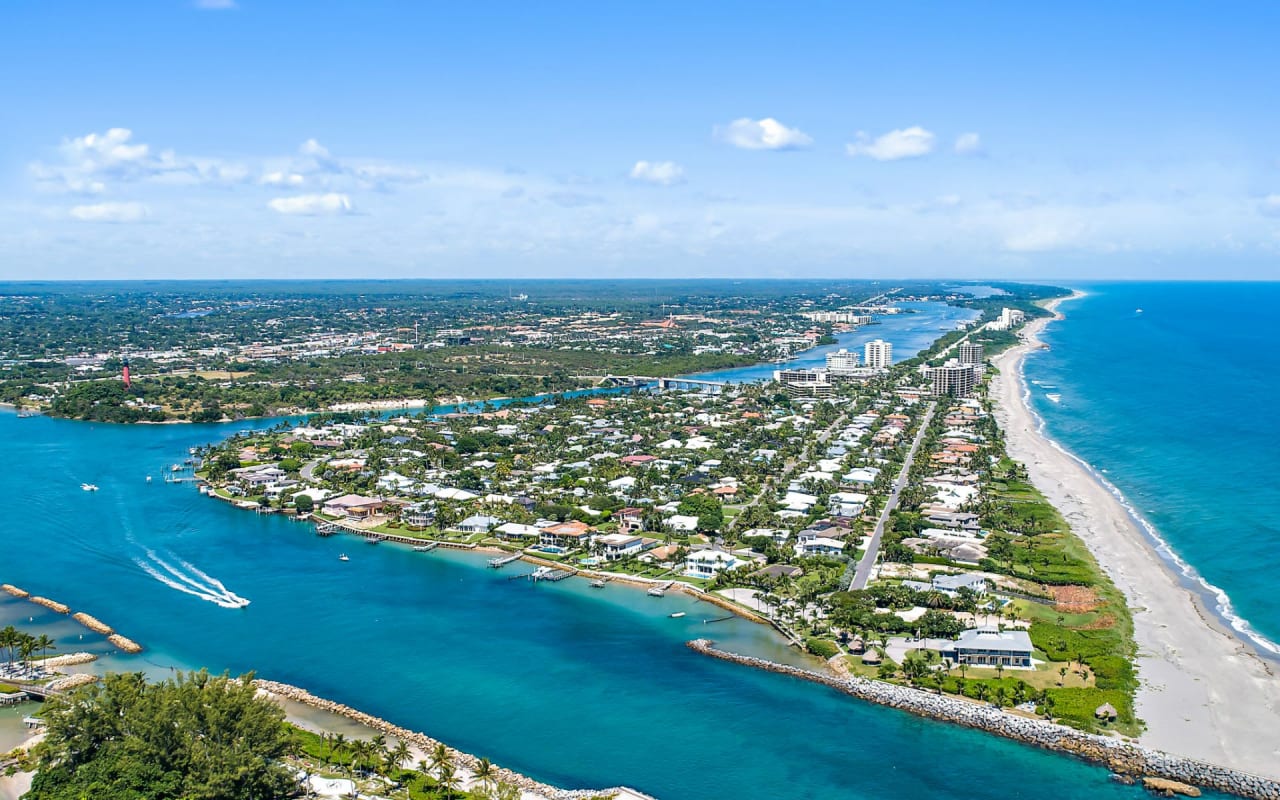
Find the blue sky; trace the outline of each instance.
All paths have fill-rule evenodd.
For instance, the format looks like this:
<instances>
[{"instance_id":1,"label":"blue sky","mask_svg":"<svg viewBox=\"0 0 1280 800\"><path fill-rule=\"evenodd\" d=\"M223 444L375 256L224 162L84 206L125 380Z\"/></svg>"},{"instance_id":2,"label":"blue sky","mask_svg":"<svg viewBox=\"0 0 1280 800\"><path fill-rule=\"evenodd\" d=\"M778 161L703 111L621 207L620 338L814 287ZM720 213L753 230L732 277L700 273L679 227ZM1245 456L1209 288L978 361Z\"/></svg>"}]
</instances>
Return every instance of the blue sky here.
<instances>
[{"instance_id":1,"label":"blue sky","mask_svg":"<svg viewBox=\"0 0 1280 800\"><path fill-rule=\"evenodd\" d=\"M9 2L0 13L0 278L291 277L862 276L1064 278L1280 278L1280 107L1275 103L1280 5L1232 3L1229 14L1203 3L1087 4L1039 10L1020 3L359 3L175 0L168 2Z\"/></svg>"}]
</instances>

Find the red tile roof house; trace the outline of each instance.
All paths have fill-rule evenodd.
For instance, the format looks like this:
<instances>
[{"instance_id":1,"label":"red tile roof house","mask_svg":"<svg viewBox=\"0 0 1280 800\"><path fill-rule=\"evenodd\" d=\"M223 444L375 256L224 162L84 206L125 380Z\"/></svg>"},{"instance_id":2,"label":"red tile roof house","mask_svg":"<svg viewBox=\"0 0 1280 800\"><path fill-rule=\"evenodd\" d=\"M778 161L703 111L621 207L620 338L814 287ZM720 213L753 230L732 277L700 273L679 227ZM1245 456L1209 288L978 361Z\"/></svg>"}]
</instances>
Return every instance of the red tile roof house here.
<instances>
[{"instance_id":1,"label":"red tile roof house","mask_svg":"<svg viewBox=\"0 0 1280 800\"><path fill-rule=\"evenodd\" d=\"M641 455L631 455L625 456L620 459L620 463L628 466L641 465L649 463L658 460L656 456L639 454Z\"/></svg>"},{"instance_id":2,"label":"red tile roof house","mask_svg":"<svg viewBox=\"0 0 1280 800\"><path fill-rule=\"evenodd\" d=\"M557 546L571 549L585 546L590 540L593 530L590 526L578 521L573 521L544 528L541 532L539 543L546 546Z\"/></svg>"}]
</instances>

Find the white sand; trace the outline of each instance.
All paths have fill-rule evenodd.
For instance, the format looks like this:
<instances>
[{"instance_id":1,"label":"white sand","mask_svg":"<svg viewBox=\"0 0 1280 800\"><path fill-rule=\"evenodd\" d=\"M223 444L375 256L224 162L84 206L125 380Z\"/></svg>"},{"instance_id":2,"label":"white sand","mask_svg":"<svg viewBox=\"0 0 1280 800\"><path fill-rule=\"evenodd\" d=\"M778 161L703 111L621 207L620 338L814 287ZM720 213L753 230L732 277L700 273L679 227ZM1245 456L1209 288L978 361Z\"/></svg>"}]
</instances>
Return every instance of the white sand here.
<instances>
[{"instance_id":1,"label":"white sand","mask_svg":"<svg viewBox=\"0 0 1280 800\"><path fill-rule=\"evenodd\" d=\"M1148 746L1271 777L1280 777L1280 683L1271 666L1209 614L1162 560L1122 504L1078 462L1056 448L1037 431L1036 421L1026 404L1021 366L1024 355L1039 343L1034 337L1050 320L1038 320L1027 325L1027 343L1006 351L994 360L1001 373L992 384L991 396L996 405L996 416L1006 433L1009 456L1025 464L1034 483L1063 514L1128 600L1134 616L1140 683L1136 711L1149 727L1140 740Z\"/></svg>"}]
</instances>

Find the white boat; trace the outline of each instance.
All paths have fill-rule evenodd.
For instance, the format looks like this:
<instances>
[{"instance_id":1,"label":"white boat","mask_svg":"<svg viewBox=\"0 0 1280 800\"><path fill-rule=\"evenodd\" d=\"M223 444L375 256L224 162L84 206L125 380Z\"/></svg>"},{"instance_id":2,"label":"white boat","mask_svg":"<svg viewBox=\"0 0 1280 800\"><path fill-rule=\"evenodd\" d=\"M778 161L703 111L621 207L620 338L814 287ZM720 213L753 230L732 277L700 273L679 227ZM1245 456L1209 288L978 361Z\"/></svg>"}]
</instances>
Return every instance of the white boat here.
<instances>
[{"instance_id":1,"label":"white boat","mask_svg":"<svg viewBox=\"0 0 1280 800\"><path fill-rule=\"evenodd\" d=\"M603 579L598 579L593 581L588 585L592 588L599 589L605 588L606 583Z\"/></svg>"},{"instance_id":2,"label":"white boat","mask_svg":"<svg viewBox=\"0 0 1280 800\"><path fill-rule=\"evenodd\" d=\"M1046 398L1055 403L1060 403L1061 399L1061 394L1057 393L1046 393Z\"/></svg>"},{"instance_id":3,"label":"white boat","mask_svg":"<svg viewBox=\"0 0 1280 800\"><path fill-rule=\"evenodd\" d=\"M344 553L339 556L339 560L345 562L350 560L348 556Z\"/></svg>"},{"instance_id":4,"label":"white boat","mask_svg":"<svg viewBox=\"0 0 1280 800\"><path fill-rule=\"evenodd\" d=\"M152 481L152 476L148 475L147 477L146 475L146 481L147 483L151 483Z\"/></svg>"},{"instance_id":5,"label":"white boat","mask_svg":"<svg viewBox=\"0 0 1280 800\"><path fill-rule=\"evenodd\" d=\"M177 473L182 471L182 466L178 464L173 464L171 467L171 472Z\"/></svg>"},{"instance_id":6,"label":"white boat","mask_svg":"<svg viewBox=\"0 0 1280 800\"><path fill-rule=\"evenodd\" d=\"M665 590L661 587L653 587L648 590L647 593L650 596L659 597L663 597L665 594Z\"/></svg>"},{"instance_id":7,"label":"white boat","mask_svg":"<svg viewBox=\"0 0 1280 800\"><path fill-rule=\"evenodd\" d=\"M669 617L675 619L682 618L686 616L686 612L680 611L682 612L674 612L669 615Z\"/></svg>"},{"instance_id":8,"label":"white boat","mask_svg":"<svg viewBox=\"0 0 1280 800\"><path fill-rule=\"evenodd\" d=\"M88 483L82 483L80 488L84 491L93 492L98 491L99 487L96 485Z\"/></svg>"},{"instance_id":9,"label":"white boat","mask_svg":"<svg viewBox=\"0 0 1280 800\"><path fill-rule=\"evenodd\" d=\"M1135 312L1137 314L1141 314L1143 313L1143 309L1141 308L1137 308Z\"/></svg>"}]
</instances>

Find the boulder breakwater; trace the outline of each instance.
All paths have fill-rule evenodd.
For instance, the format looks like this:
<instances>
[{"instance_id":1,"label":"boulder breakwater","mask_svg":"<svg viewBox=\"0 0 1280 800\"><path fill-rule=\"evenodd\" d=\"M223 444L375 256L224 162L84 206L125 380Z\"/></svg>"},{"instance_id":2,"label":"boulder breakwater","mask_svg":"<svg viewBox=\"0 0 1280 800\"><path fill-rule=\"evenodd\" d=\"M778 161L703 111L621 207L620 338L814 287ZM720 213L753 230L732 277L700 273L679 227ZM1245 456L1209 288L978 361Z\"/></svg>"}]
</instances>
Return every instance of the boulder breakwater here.
<instances>
[{"instance_id":1,"label":"boulder breakwater","mask_svg":"<svg viewBox=\"0 0 1280 800\"><path fill-rule=\"evenodd\" d=\"M110 643L125 653L134 654L141 652L144 648L136 642L118 633L109 625L84 612L78 612L70 616L76 621L91 631L104 635ZM70 614L71 610L68 605L40 596L32 595L25 590L11 584L0 584L0 590L14 597L24 599L60 614Z\"/></svg>"},{"instance_id":2,"label":"boulder breakwater","mask_svg":"<svg viewBox=\"0 0 1280 800\"><path fill-rule=\"evenodd\" d=\"M403 742L408 746L429 754L442 743L421 733L409 730L342 704L316 696L299 687L272 681L258 679L254 681L256 687L270 695L290 700L340 716ZM634 800L654 800L654 798L634 790L622 787L605 790L566 790L543 783L508 769L495 767L497 780L515 785L522 791L552 800L583 800L606 797ZM480 763L478 757L445 746L457 766L473 774Z\"/></svg>"},{"instance_id":3,"label":"boulder breakwater","mask_svg":"<svg viewBox=\"0 0 1280 800\"><path fill-rule=\"evenodd\" d=\"M1201 787L1256 800L1280 800L1280 781L1144 747L1120 739L1087 733L1048 721L1009 713L990 705L971 702L926 691L853 676L842 677L719 650L711 640L697 639L686 644L696 652L723 660L821 684L854 697L931 718L981 730L1032 745L1072 755L1106 767L1123 780L1137 781L1146 778L1157 778L1171 783L1158 784L1166 790L1173 784L1186 784L1187 789Z\"/></svg>"}]
</instances>

